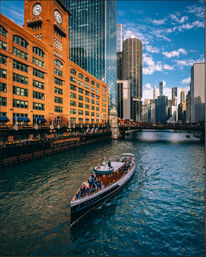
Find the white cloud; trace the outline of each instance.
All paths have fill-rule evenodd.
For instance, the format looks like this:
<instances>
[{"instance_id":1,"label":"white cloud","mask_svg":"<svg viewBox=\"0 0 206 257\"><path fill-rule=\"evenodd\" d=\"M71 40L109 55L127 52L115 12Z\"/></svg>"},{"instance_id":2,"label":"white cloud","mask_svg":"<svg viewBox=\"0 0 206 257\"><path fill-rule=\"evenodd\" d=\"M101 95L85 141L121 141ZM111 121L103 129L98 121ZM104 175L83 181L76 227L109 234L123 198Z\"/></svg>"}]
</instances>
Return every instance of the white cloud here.
<instances>
[{"instance_id":1,"label":"white cloud","mask_svg":"<svg viewBox=\"0 0 206 257\"><path fill-rule=\"evenodd\" d=\"M189 84L191 82L191 78L189 77L187 78L186 78L181 81L181 84Z\"/></svg>"},{"instance_id":2,"label":"white cloud","mask_svg":"<svg viewBox=\"0 0 206 257\"><path fill-rule=\"evenodd\" d=\"M154 53L158 53L161 51L156 47L154 47L150 45L145 45L145 48L147 52Z\"/></svg>"},{"instance_id":3,"label":"white cloud","mask_svg":"<svg viewBox=\"0 0 206 257\"><path fill-rule=\"evenodd\" d=\"M166 64L164 64L163 68L166 70L174 70L174 67Z\"/></svg>"},{"instance_id":4,"label":"white cloud","mask_svg":"<svg viewBox=\"0 0 206 257\"><path fill-rule=\"evenodd\" d=\"M165 24L166 20L167 19L161 19L157 20L156 19L152 20L153 24L157 25L161 25Z\"/></svg>"},{"instance_id":5,"label":"white cloud","mask_svg":"<svg viewBox=\"0 0 206 257\"><path fill-rule=\"evenodd\" d=\"M181 67L186 66L191 66L195 63L201 63L205 61L205 60L204 56L199 57L201 58L195 60L193 59L178 60L172 60L177 63L177 65Z\"/></svg>"},{"instance_id":6,"label":"white cloud","mask_svg":"<svg viewBox=\"0 0 206 257\"><path fill-rule=\"evenodd\" d=\"M172 14L169 16L178 23L184 23L187 19L188 21L188 16L184 16L180 18L179 19L176 15Z\"/></svg>"},{"instance_id":7,"label":"white cloud","mask_svg":"<svg viewBox=\"0 0 206 257\"><path fill-rule=\"evenodd\" d=\"M189 6L187 6L187 9L189 13L191 13L200 18L204 18L205 14L204 7L204 5L198 6L196 3L195 5Z\"/></svg>"},{"instance_id":8,"label":"white cloud","mask_svg":"<svg viewBox=\"0 0 206 257\"><path fill-rule=\"evenodd\" d=\"M163 56L164 55L169 58L177 56L179 57L180 53L185 54L187 54L186 50L185 50L182 48L180 48L180 49L169 52L163 52Z\"/></svg>"},{"instance_id":9,"label":"white cloud","mask_svg":"<svg viewBox=\"0 0 206 257\"><path fill-rule=\"evenodd\" d=\"M150 83L148 83L143 86L147 89L151 89L152 88Z\"/></svg>"}]
</instances>

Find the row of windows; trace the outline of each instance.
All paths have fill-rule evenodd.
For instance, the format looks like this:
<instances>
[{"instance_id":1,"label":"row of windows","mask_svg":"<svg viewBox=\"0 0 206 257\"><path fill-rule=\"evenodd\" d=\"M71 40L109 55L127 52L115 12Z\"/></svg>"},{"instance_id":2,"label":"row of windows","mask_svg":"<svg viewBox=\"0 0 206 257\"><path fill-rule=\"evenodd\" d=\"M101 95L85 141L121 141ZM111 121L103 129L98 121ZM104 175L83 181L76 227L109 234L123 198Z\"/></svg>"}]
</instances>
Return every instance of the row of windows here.
<instances>
[{"instance_id":1,"label":"row of windows","mask_svg":"<svg viewBox=\"0 0 206 257\"><path fill-rule=\"evenodd\" d=\"M25 52L15 47L13 47L13 54L25 60L28 60L28 54Z\"/></svg>"},{"instance_id":2,"label":"row of windows","mask_svg":"<svg viewBox=\"0 0 206 257\"><path fill-rule=\"evenodd\" d=\"M56 65L61 68L63 68L63 63L57 59L54 60L55 64Z\"/></svg>"},{"instance_id":3,"label":"row of windows","mask_svg":"<svg viewBox=\"0 0 206 257\"><path fill-rule=\"evenodd\" d=\"M62 51L62 44L58 39L54 38L54 47L55 47L61 51Z\"/></svg>"},{"instance_id":4,"label":"row of windows","mask_svg":"<svg viewBox=\"0 0 206 257\"><path fill-rule=\"evenodd\" d=\"M7 84L5 83L0 82L0 92L7 92Z\"/></svg>"},{"instance_id":5,"label":"row of windows","mask_svg":"<svg viewBox=\"0 0 206 257\"><path fill-rule=\"evenodd\" d=\"M40 56L40 57L44 58L45 53L39 48L37 47L33 47L33 53Z\"/></svg>"},{"instance_id":6,"label":"row of windows","mask_svg":"<svg viewBox=\"0 0 206 257\"><path fill-rule=\"evenodd\" d=\"M27 72L28 72L28 65L25 64L15 60L13 60L13 68L15 68L22 71Z\"/></svg>"},{"instance_id":7,"label":"row of windows","mask_svg":"<svg viewBox=\"0 0 206 257\"><path fill-rule=\"evenodd\" d=\"M40 103L33 103L33 109L38 110L44 110L45 109L45 105Z\"/></svg>"},{"instance_id":8,"label":"row of windows","mask_svg":"<svg viewBox=\"0 0 206 257\"><path fill-rule=\"evenodd\" d=\"M56 97L54 99L56 103L61 103L62 104L63 103L63 99L59 97L54 96Z\"/></svg>"},{"instance_id":9,"label":"row of windows","mask_svg":"<svg viewBox=\"0 0 206 257\"><path fill-rule=\"evenodd\" d=\"M25 101L21 100L13 99L13 107L22 108L28 108L28 101Z\"/></svg>"},{"instance_id":10,"label":"row of windows","mask_svg":"<svg viewBox=\"0 0 206 257\"><path fill-rule=\"evenodd\" d=\"M3 78L7 78L7 71L3 69L0 68L0 77Z\"/></svg>"},{"instance_id":11,"label":"row of windows","mask_svg":"<svg viewBox=\"0 0 206 257\"><path fill-rule=\"evenodd\" d=\"M43 79L45 78L45 73L41 71L34 68L33 69L33 75Z\"/></svg>"},{"instance_id":12,"label":"row of windows","mask_svg":"<svg viewBox=\"0 0 206 257\"><path fill-rule=\"evenodd\" d=\"M7 43L1 40L0 41L0 49L7 50Z\"/></svg>"},{"instance_id":13,"label":"row of windows","mask_svg":"<svg viewBox=\"0 0 206 257\"><path fill-rule=\"evenodd\" d=\"M61 88L55 87L54 92L58 94L63 95L63 90Z\"/></svg>"},{"instance_id":14,"label":"row of windows","mask_svg":"<svg viewBox=\"0 0 206 257\"><path fill-rule=\"evenodd\" d=\"M55 83L62 86L63 84L63 80L59 79L55 77L54 80Z\"/></svg>"},{"instance_id":15,"label":"row of windows","mask_svg":"<svg viewBox=\"0 0 206 257\"><path fill-rule=\"evenodd\" d=\"M44 89L44 83L42 82L38 82L40 81L33 80L33 86L41 89Z\"/></svg>"},{"instance_id":16,"label":"row of windows","mask_svg":"<svg viewBox=\"0 0 206 257\"><path fill-rule=\"evenodd\" d=\"M70 74L71 73L74 75L76 75L76 69L75 71L72 67L70 70Z\"/></svg>"},{"instance_id":17,"label":"row of windows","mask_svg":"<svg viewBox=\"0 0 206 257\"><path fill-rule=\"evenodd\" d=\"M28 84L28 78L18 74L14 73L13 74L13 80L20 83L27 84Z\"/></svg>"},{"instance_id":18,"label":"row of windows","mask_svg":"<svg viewBox=\"0 0 206 257\"><path fill-rule=\"evenodd\" d=\"M6 106L7 104L7 98L5 97L0 97L0 106Z\"/></svg>"},{"instance_id":19,"label":"row of windows","mask_svg":"<svg viewBox=\"0 0 206 257\"><path fill-rule=\"evenodd\" d=\"M13 43L14 41L17 45L18 44L23 47L27 49L28 49L28 44L26 40L19 36L15 35L13 35Z\"/></svg>"},{"instance_id":20,"label":"row of windows","mask_svg":"<svg viewBox=\"0 0 206 257\"><path fill-rule=\"evenodd\" d=\"M76 122L76 118L75 117L71 117L70 120L71 124L72 123ZM78 120L81 124L83 122L83 118L78 118ZM89 122L90 120L90 119L87 118L86 117L85 122ZM91 122L95 122L95 119L92 119L91 118ZM99 122L99 120L97 117L96 122Z\"/></svg>"},{"instance_id":21,"label":"row of windows","mask_svg":"<svg viewBox=\"0 0 206 257\"><path fill-rule=\"evenodd\" d=\"M33 63L39 66L40 67L44 68L45 67L44 62L34 57L33 58Z\"/></svg>"},{"instance_id":22,"label":"row of windows","mask_svg":"<svg viewBox=\"0 0 206 257\"><path fill-rule=\"evenodd\" d=\"M3 37L7 37L7 32L5 28L4 27L0 25L0 35L5 36Z\"/></svg>"},{"instance_id":23,"label":"row of windows","mask_svg":"<svg viewBox=\"0 0 206 257\"><path fill-rule=\"evenodd\" d=\"M7 56L6 56L2 54L0 54L0 63L5 64L3 65L7 65Z\"/></svg>"},{"instance_id":24,"label":"row of windows","mask_svg":"<svg viewBox=\"0 0 206 257\"><path fill-rule=\"evenodd\" d=\"M13 86L13 93L19 95L24 96L28 96L28 89L21 88L19 87Z\"/></svg>"},{"instance_id":25,"label":"row of windows","mask_svg":"<svg viewBox=\"0 0 206 257\"><path fill-rule=\"evenodd\" d=\"M59 106L55 106L55 112L58 112L62 113L63 112L63 108Z\"/></svg>"},{"instance_id":26,"label":"row of windows","mask_svg":"<svg viewBox=\"0 0 206 257\"><path fill-rule=\"evenodd\" d=\"M45 97L44 93L33 91L33 98L44 100L45 98Z\"/></svg>"},{"instance_id":27,"label":"row of windows","mask_svg":"<svg viewBox=\"0 0 206 257\"><path fill-rule=\"evenodd\" d=\"M63 75L62 71L56 68L54 68L54 73L57 75L62 77Z\"/></svg>"}]
</instances>

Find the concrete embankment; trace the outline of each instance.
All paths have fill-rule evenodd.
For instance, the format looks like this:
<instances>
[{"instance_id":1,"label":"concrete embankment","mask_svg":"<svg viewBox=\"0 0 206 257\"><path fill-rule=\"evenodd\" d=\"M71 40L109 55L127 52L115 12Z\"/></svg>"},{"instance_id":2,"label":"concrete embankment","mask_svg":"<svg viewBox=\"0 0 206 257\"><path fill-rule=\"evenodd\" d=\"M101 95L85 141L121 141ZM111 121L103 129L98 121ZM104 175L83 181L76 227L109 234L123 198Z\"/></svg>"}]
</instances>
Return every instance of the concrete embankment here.
<instances>
[{"instance_id":1,"label":"concrete embankment","mask_svg":"<svg viewBox=\"0 0 206 257\"><path fill-rule=\"evenodd\" d=\"M54 154L77 147L102 141L107 139L111 139L111 132L106 132L99 134L94 134L82 135L75 137L61 137L49 140L42 140L30 142L24 142L16 144L5 145L0 148L0 168L12 165L17 163L26 161Z\"/></svg>"}]
</instances>

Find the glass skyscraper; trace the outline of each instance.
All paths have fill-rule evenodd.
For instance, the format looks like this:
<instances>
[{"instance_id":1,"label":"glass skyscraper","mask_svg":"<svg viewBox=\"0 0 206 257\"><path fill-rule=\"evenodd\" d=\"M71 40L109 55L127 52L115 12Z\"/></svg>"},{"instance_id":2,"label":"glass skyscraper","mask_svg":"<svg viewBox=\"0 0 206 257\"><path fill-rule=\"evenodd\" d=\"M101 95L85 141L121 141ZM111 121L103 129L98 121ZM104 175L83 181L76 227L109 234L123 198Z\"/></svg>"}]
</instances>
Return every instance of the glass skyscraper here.
<instances>
[{"instance_id":1,"label":"glass skyscraper","mask_svg":"<svg viewBox=\"0 0 206 257\"><path fill-rule=\"evenodd\" d=\"M116 67L116 4L115 0L62 0L66 7L70 10L72 14L69 19L70 56L70 59L88 72L108 85L109 99L109 109L115 106L116 96L116 89L115 91L117 74Z\"/></svg>"}]
</instances>

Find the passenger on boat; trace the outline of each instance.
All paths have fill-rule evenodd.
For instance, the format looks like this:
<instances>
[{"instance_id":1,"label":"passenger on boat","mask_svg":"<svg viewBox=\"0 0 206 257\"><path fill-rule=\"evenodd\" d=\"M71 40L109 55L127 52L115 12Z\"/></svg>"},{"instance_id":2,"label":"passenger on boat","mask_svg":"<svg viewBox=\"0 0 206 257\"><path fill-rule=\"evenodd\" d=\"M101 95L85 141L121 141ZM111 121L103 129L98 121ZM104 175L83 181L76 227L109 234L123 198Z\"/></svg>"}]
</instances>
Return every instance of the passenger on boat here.
<instances>
[{"instance_id":1,"label":"passenger on boat","mask_svg":"<svg viewBox=\"0 0 206 257\"><path fill-rule=\"evenodd\" d=\"M108 163L108 167L111 168L111 161L109 159Z\"/></svg>"}]
</instances>

